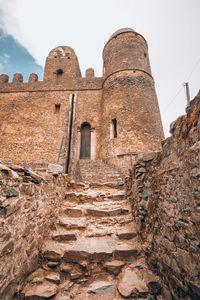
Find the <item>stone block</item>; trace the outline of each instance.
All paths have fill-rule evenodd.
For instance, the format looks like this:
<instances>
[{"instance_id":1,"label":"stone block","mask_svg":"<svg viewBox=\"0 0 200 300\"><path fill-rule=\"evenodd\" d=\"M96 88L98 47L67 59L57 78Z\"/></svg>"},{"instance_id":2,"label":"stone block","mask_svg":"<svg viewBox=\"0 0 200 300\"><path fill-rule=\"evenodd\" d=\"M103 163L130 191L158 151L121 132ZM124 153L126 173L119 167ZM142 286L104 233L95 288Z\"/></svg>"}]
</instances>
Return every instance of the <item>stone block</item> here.
<instances>
[{"instance_id":1,"label":"stone block","mask_svg":"<svg viewBox=\"0 0 200 300\"><path fill-rule=\"evenodd\" d=\"M58 164L48 164L48 171L54 174L62 173L63 171L63 166L62 166Z\"/></svg>"}]
</instances>

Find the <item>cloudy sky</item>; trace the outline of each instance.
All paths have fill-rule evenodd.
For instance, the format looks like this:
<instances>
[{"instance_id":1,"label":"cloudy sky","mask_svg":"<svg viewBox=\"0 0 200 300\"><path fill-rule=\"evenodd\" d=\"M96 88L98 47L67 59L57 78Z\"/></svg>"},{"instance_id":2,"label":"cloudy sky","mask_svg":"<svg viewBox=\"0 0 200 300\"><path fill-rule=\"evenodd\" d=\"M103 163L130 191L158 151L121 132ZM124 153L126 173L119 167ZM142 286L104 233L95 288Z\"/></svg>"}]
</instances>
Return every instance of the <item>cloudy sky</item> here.
<instances>
[{"instance_id":1,"label":"cloudy sky","mask_svg":"<svg viewBox=\"0 0 200 300\"><path fill-rule=\"evenodd\" d=\"M55 0L0 0L0 73L8 73L11 82L14 72L21 72L26 82L31 72L37 72L41 81L43 77L43 69L46 57L51 49L60 45L66 45L72 47L78 56L83 77L86 69L90 67L94 67L96 76L102 76L102 51L105 44L111 34L121 28L130 27L144 36L148 43L150 60L158 97L165 133L168 137L169 123L185 112L186 98L183 82L189 82L191 99L195 96L200 88L200 40L199 36L200 30L200 0Z\"/></svg>"}]
</instances>

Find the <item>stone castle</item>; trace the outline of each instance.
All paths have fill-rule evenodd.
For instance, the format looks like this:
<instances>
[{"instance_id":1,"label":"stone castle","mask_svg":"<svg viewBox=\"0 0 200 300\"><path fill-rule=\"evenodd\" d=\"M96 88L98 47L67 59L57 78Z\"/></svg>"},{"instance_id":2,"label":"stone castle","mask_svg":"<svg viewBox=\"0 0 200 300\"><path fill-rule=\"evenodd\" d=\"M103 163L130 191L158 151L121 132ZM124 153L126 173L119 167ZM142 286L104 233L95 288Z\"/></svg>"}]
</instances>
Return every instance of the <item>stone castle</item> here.
<instances>
[{"instance_id":1,"label":"stone castle","mask_svg":"<svg viewBox=\"0 0 200 300\"><path fill-rule=\"evenodd\" d=\"M68 47L59 47L51 51L46 61L44 76L44 81L38 82L36 74L31 74L28 83L23 83L22 74L15 74L12 83L8 83L8 76L4 74L0 76L0 256L0 300L117 300L130 299L143 300L200 300L200 256L199 252L200 198L200 92L189 104L186 109L186 115L180 117L170 125L170 137L163 141L163 132L154 84L150 69L146 40L132 29L126 28L115 32L104 47L103 56L103 78L96 78L92 69L87 69L85 78L81 77L78 61L73 50Z\"/></svg>"},{"instance_id":2,"label":"stone castle","mask_svg":"<svg viewBox=\"0 0 200 300\"><path fill-rule=\"evenodd\" d=\"M85 77L81 76L78 60L73 48L61 46L51 50L46 60L44 72L44 80L39 82L36 74L31 73L28 83L24 83L22 75L18 73L14 74L13 81L9 83L9 77L3 73L0 77L0 87L1 123L0 142L1 160L6 163L10 161L30 166L34 164L35 166L58 163L63 166L65 172L73 177L81 172L85 167L83 159L90 160L102 160L109 165L114 166L125 174L130 166L130 158L141 152L152 151L160 149L160 142L164 137L155 88L149 61L147 43L142 35L129 28L125 28L115 32L110 38L103 49L103 76L98 78L94 76L94 71L91 67L86 72Z\"/></svg>"}]
</instances>

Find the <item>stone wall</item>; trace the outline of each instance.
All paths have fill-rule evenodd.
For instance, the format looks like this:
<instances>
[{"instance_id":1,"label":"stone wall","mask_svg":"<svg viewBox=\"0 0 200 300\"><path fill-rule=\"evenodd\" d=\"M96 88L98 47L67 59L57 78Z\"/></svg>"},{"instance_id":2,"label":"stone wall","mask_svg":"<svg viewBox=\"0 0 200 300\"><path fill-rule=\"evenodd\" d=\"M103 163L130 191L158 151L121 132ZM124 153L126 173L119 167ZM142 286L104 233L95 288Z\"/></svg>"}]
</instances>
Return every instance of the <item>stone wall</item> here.
<instances>
[{"instance_id":1,"label":"stone wall","mask_svg":"<svg viewBox=\"0 0 200 300\"><path fill-rule=\"evenodd\" d=\"M186 109L187 115L179 117L176 121L171 124L170 129L172 136L166 139L162 144L162 151L138 155L137 160L132 170L131 175L127 181L127 193L132 204L133 213L137 226L137 230L140 235L149 265L163 280L163 291L164 299L200 299L200 284L199 279L200 271L199 238L200 212L199 208L200 190L199 182L200 174L200 92Z\"/></svg>"},{"instance_id":2,"label":"stone wall","mask_svg":"<svg viewBox=\"0 0 200 300\"><path fill-rule=\"evenodd\" d=\"M38 267L38 252L43 241L48 237L49 231L55 221L59 211L60 204L66 189L70 187L70 180L66 175L55 173L40 173L40 176L29 169L13 165L9 168L1 163L0 165L0 245L0 298L6 300L10 300L15 292L17 288L27 275Z\"/></svg>"}]
</instances>

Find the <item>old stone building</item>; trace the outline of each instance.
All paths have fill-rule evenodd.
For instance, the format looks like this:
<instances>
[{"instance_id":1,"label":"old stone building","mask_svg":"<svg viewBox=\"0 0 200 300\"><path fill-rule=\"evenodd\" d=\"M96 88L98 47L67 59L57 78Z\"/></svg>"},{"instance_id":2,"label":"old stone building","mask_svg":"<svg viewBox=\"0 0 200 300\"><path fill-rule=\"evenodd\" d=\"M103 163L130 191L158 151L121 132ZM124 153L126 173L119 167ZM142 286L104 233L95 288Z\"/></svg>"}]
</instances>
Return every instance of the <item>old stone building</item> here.
<instances>
[{"instance_id":1,"label":"old stone building","mask_svg":"<svg viewBox=\"0 0 200 300\"><path fill-rule=\"evenodd\" d=\"M156 150L160 148L160 141L164 137L156 94L148 56L148 47L144 37L128 27L115 32L110 38L103 49L103 77L95 77L93 68L86 69L85 77L82 77L77 57L73 49L66 46L60 46L50 51L45 64L43 81L38 81L38 76L32 72L27 83L23 82L23 76L17 72L10 83L7 74L0 75L0 141L1 161L5 163L13 162L29 166L39 166L51 163L57 163L63 166L65 172L74 177L87 167L91 168L93 161L112 166L125 173L130 167L130 161L137 153Z\"/></svg>"},{"instance_id":2,"label":"old stone building","mask_svg":"<svg viewBox=\"0 0 200 300\"><path fill-rule=\"evenodd\" d=\"M198 300L200 296L199 232L200 166L200 93L188 104L185 115L180 117L170 125L171 136L160 143L163 135L158 105L148 59L147 44L143 37L127 27L114 33L104 47L103 56L104 67L102 78L96 78L92 69L87 69L85 78L81 77L78 61L73 50L68 47L59 47L51 51L46 62L43 82L38 82L36 74L31 74L28 83L23 83L22 76L18 73L14 75L13 82L9 84L7 75L1 75L0 92L1 117L0 148L0 299L5 300L121 300L125 299L170 300ZM129 170L129 176L119 182L120 170L125 173ZM58 163L63 166L63 173L60 166L53 164ZM33 171L32 165L40 167Z\"/></svg>"}]
</instances>

